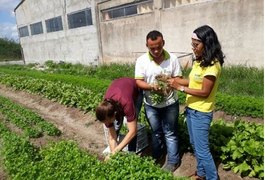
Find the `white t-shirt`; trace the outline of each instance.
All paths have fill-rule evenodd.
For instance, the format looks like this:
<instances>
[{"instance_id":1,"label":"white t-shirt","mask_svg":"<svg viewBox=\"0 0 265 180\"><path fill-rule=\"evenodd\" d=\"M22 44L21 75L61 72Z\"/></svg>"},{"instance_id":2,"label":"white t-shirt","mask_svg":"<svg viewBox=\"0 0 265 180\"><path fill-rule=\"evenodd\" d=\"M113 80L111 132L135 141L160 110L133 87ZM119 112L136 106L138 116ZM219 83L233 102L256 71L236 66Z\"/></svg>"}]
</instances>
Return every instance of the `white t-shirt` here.
<instances>
[{"instance_id":1,"label":"white t-shirt","mask_svg":"<svg viewBox=\"0 0 265 180\"><path fill-rule=\"evenodd\" d=\"M182 76L182 73L180 64L177 57L174 55L164 50L165 55L165 59L159 66L152 58L152 57L148 52L139 57L136 62L135 71L135 79L142 79L149 84L155 83L156 81L155 77L160 74L165 74L171 76L171 77ZM144 102L149 105L152 106L160 108L165 107L176 102L178 98L176 92L174 91L171 92L168 97L166 97L164 101L158 104L153 103L150 96L152 92L148 90L147 90L145 91L144 92Z\"/></svg>"}]
</instances>

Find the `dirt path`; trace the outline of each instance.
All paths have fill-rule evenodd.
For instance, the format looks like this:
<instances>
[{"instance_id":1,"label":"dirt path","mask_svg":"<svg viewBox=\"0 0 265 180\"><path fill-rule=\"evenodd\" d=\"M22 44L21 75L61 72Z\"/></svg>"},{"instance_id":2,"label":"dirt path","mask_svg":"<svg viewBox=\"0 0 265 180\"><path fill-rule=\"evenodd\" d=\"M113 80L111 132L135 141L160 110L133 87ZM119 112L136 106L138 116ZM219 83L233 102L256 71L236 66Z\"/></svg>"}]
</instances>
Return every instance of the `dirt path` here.
<instances>
[{"instance_id":1,"label":"dirt path","mask_svg":"<svg viewBox=\"0 0 265 180\"><path fill-rule=\"evenodd\" d=\"M95 117L88 113L85 114L84 112L77 109L64 106L56 102L53 102L45 98L35 95L31 94L21 91L13 91L10 89L0 85L0 95L7 97L13 101L26 107L34 111L39 114L42 118L51 122L55 124L62 132L62 139L72 139L78 142L80 146L98 155L101 154L105 147L104 135L102 125L100 122L95 122ZM38 144L38 138L34 140L36 144ZM39 141L44 141L41 138Z\"/></svg>"},{"instance_id":2,"label":"dirt path","mask_svg":"<svg viewBox=\"0 0 265 180\"><path fill-rule=\"evenodd\" d=\"M9 88L0 85L0 95L7 97L13 101L26 107L34 111L47 120L53 123L63 132L60 139L71 139L77 141L81 147L86 149L91 152L96 154L98 157L102 157L102 153L105 148L105 143L104 134L101 122L95 122L95 118L91 113L84 114L84 112L79 110L75 108L70 108L49 100L36 95L31 94L21 91L14 91ZM196 165L195 159L191 153L185 153L182 158L182 163L180 167L174 172L174 175L179 176L186 176L190 175L195 171ZM222 168L222 163L218 167L219 176L221 180L253 180L256 178L242 178L238 175L230 171L224 171ZM32 140L34 144L40 145L40 146L44 144L51 139L45 137ZM220 113L216 113L215 118L221 118L225 117L224 113L218 112ZM232 120L235 118L229 116ZM1 167L0 169L0 175L1 173Z\"/></svg>"}]
</instances>

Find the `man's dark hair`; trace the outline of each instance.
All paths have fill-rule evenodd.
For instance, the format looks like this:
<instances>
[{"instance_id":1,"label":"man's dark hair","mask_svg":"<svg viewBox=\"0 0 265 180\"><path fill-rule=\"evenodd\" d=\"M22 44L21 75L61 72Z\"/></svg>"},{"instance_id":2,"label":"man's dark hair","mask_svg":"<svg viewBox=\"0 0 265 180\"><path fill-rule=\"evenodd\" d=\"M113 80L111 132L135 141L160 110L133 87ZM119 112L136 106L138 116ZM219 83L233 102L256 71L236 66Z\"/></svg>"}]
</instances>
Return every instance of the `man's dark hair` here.
<instances>
[{"instance_id":1,"label":"man's dark hair","mask_svg":"<svg viewBox=\"0 0 265 180\"><path fill-rule=\"evenodd\" d=\"M159 37L162 37L163 40L163 36L162 33L156 30L152 30L154 31L151 31L148 33L146 37L146 42L148 39L155 40Z\"/></svg>"}]
</instances>

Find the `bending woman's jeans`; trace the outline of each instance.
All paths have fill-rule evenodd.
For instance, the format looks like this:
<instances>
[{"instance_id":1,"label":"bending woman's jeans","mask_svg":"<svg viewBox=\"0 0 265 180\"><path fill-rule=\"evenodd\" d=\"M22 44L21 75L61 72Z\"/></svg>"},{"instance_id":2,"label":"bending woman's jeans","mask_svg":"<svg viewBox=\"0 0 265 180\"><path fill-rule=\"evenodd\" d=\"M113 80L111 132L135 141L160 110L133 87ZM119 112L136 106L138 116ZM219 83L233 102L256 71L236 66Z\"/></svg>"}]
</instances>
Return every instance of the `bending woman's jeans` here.
<instances>
[{"instance_id":1,"label":"bending woman's jeans","mask_svg":"<svg viewBox=\"0 0 265 180\"><path fill-rule=\"evenodd\" d=\"M143 91L141 90L139 90L139 94L138 94L137 98L134 103L135 107L135 108L137 119L137 121L141 110L143 99ZM136 136L132 139L128 145L128 151L132 152L136 152L137 144L137 133ZM117 135L119 135L119 132L122 126L123 122L124 121L120 122L119 122L115 120L114 123L114 125Z\"/></svg>"},{"instance_id":2,"label":"bending woman's jeans","mask_svg":"<svg viewBox=\"0 0 265 180\"><path fill-rule=\"evenodd\" d=\"M173 104L163 108L156 108L145 104L145 109L147 117L148 120L152 130L152 154L153 158L157 159L160 158L163 153L164 145L164 141L166 146L168 158L167 163L170 164L178 164L179 162L179 154L178 137L177 133L178 123L179 107L179 103L178 101Z\"/></svg>"},{"instance_id":3,"label":"bending woman's jeans","mask_svg":"<svg viewBox=\"0 0 265 180\"><path fill-rule=\"evenodd\" d=\"M209 130L210 126L213 116L213 112L211 112L207 113L198 111L190 108L186 108L187 122L188 129L190 140L191 145L192 145L197 162L197 172L198 176L205 177L205 175L207 180L217 180L218 178L216 167L212 156L210 151L209 144Z\"/></svg>"}]
</instances>

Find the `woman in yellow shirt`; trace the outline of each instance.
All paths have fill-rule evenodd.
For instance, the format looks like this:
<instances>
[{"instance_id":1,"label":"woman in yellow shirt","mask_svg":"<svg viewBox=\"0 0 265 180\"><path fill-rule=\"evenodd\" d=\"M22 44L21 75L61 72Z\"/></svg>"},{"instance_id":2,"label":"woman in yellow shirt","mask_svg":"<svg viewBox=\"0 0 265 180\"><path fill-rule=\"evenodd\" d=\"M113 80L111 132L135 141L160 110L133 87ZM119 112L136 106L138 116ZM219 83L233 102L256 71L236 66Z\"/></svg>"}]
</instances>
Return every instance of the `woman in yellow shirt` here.
<instances>
[{"instance_id":1,"label":"woman in yellow shirt","mask_svg":"<svg viewBox=\"0 0 265 180\"><path fill-rule=\"evenodd\" d=\"M187 106L186 110L187 118L187 123L191 145L192 145L197 162L197 170L191 178L198 180L205 179L214 180L218 180L218 174L209 146L209 129L213 116L213 112L216 94L219 82L221 71L221 67L224 62L224 56L217 36L214 30L206 24L194 30L191 40L192 49L196 58L193 64L192 69L189 75L189 79L172 79L168 81L169 85L170 86L187 94L186 101Z\"/></svg>"}]
</instances>

